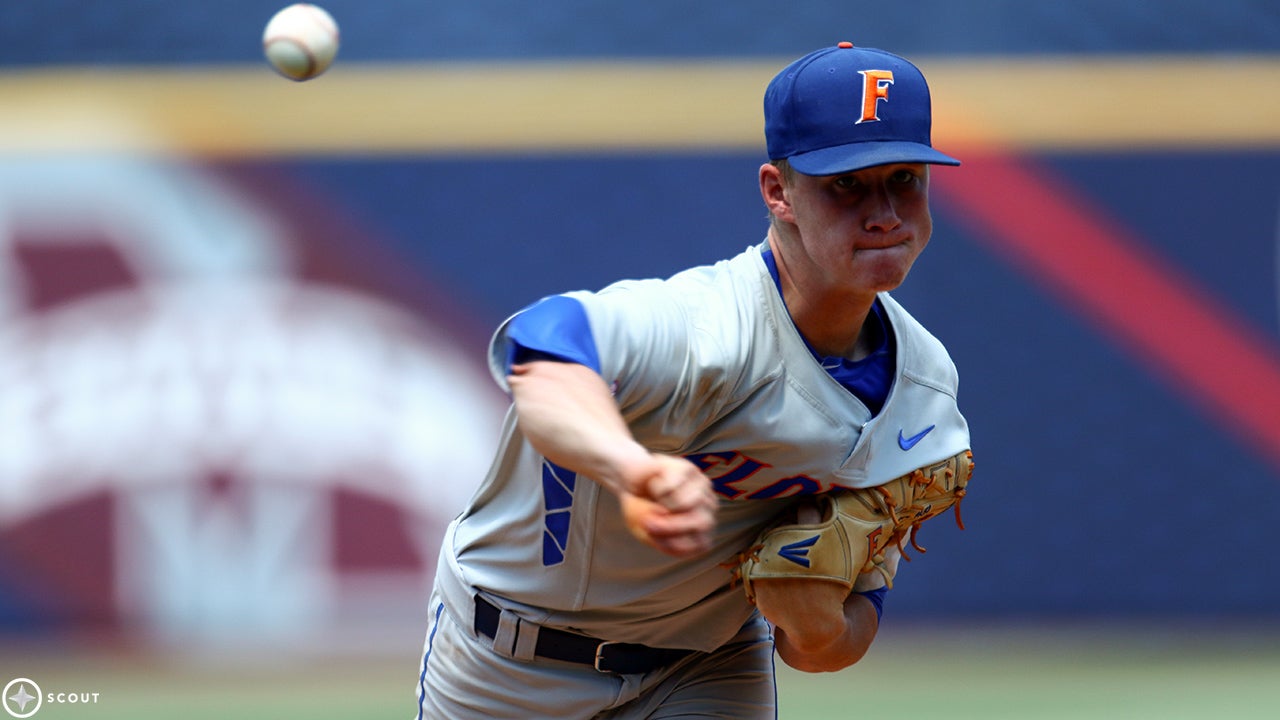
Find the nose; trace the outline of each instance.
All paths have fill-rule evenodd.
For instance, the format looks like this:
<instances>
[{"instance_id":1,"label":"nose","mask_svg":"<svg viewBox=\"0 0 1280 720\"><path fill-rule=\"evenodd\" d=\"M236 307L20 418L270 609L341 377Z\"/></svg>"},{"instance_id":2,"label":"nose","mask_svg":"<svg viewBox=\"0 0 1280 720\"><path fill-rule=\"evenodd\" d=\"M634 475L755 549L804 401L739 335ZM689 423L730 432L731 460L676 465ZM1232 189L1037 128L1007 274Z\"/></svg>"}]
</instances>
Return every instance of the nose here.
<instances>
[{"instance_id":1,"label":"nose","mask_svg":"<svg viewBox=\"0 0 1280 720\"><path fill-rule=\"evenodd\" d=\"M864 230L886 232L897 228L902 221L895 208L892 197L882 185L878 185L866 196L866 218L864 222Z\"/></svg>"}]
</instances>

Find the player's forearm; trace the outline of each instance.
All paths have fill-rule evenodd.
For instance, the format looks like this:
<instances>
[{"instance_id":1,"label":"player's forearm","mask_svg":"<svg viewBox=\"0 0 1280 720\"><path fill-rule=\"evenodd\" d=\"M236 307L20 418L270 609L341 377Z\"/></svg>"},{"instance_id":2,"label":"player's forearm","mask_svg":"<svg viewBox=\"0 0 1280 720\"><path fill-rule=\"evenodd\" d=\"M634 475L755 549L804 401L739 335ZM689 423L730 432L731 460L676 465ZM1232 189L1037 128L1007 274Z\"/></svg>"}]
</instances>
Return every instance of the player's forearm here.
<instances>
[{"instance_id":1,"label":"player's forearm","mask_svg":"<svg viewBox=\"0 0 1280 720\"><path fill-rule=\"evenodd\" d=\"M626 464L647 462L648 452L634 440L605 381L590 368L574 363L536 361L513 367L509 381L519 418L521 431L537 451L553 463L601 482L616 492L627 489L624 481Z\"/></svg>"},{"instance_id":2,"label":"player's forearm","mask_svg":"<svg viewBox=\"0 0 1280 720\"><path fill-rule=\"evenodd\" d=\"M879 618L875 608L871 602L859 594L849 595L844 607L844 631L833 639L796 637L790 634L782 627L775 628L775 647L780 658L789 666L801 671L813 673L838 671L856 663L865 656L877 634Z\"/></svg>"},{"instance_id":3,"label":"player's forearm","mask_svg":"<svg viewBox=\"0 0 1280 720\"><path fill-rule=\"evenodd\" d=\"M704 552L711 546L717 501L708 478L688 459L651 453L634 440L607 385L593 370L577 364L548 361L537 361L513 367L510 382L522 432L536 450L550 461L600 483L618 496L625 524L636 538L669 555L686 556Z\"/></svg>"}]
</instances>

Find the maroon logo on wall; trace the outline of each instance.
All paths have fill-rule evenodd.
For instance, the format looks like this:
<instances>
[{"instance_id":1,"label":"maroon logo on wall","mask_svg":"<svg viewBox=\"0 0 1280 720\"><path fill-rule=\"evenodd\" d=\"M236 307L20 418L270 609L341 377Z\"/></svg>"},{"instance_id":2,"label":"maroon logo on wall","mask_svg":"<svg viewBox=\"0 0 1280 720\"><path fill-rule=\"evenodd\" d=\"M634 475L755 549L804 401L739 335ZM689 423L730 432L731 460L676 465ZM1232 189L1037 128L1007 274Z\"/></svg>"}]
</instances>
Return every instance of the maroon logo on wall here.
<instances>
[{"instance_id":1,"label":"maroon logo on wall","mask_svg":"<svg viewBox=\"0 0 1280 720\"><path fill-rule=\"evenodd\" d=\"M174 162L69 159L6 163L0 171L0 217L5 218L0 255L0 412L6 431L0 442L0 583L0 591L52 622L201 640L304 637L317 627L360 630L359 621L416 613L428 589L441 525L458 512L486 470L503 406L467 330L453 314L369 257L377 242L301 193L287 194L250 171L218 172Z\"/></svg>"}]
</instances>

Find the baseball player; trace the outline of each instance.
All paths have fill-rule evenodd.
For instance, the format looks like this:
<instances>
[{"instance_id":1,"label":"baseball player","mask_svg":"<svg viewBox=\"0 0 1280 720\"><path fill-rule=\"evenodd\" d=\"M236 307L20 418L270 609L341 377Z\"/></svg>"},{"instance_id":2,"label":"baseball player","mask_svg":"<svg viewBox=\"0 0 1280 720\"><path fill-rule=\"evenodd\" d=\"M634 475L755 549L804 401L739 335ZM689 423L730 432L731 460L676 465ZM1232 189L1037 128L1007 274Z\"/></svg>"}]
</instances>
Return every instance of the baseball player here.
<instances>
[{"instance_id":1,"label":"baseball player","mask_svg":"<svg viewBox=\"0 0 1280 720\"><path fill-rule=\"evenodd\" d=\"M759 188L772 219L765 240L718 264L692 268L667 279L621 281L597 292L576 291L545 298L509 318L496 330L489 353L493 376L514 398L491 469L466 509L448 527L442 544L417 690L419 718L776 718L773 654L802 671L831 671L859 661L873 640L901 545L930 504L911 506L883 488L896 478L904 488L923 487L953 470L920 473L968 450L970 434L956 402L957 373L947 351L891 295L930 239L929 169L959 162L932 148L930 96L924 77L911 62L886 52L842 43L799 58L776 75L764 94L765 132L770 162L759 168ZM742 568L761 559L800 569L816 565L836 524L819 500L832 495L868 497L879 486L875 517L896 513L907 520L868 533L843 561L855 569L839 582L744 577ZM809 529L764 558L762 532L781 522Z\"/></svg>"}]
</instances>

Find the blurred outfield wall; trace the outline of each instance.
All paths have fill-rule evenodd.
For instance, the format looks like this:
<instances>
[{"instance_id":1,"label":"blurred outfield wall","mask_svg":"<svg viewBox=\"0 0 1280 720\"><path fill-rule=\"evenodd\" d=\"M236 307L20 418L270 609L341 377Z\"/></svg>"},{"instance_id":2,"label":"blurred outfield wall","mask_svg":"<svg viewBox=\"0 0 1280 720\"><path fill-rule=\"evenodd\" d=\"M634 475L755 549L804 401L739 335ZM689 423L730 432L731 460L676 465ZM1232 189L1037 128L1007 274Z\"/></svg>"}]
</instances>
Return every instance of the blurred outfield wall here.
<instances>
[{"instance_id":1,"label":"blurred outfield wall","mask_svg":"<svg viewBox=\"0 0 1280 720\"><path fill-rule=\"evenodd\" d=\"M966 162L935 173L935 240L897 296L952 349L979 466L962 533L937 520L921 536L930 552L906 567L885 619L968 621L1002 618L1280 619L1280 578L1257 554L1280 540L1280 32L1270 3L1174 3L1158 16L1145 2L973 3L963 15L943 1L873 13L874 3L800 3L783 19L751 3L649 4L579 3L453 5L328 3L345 32L338 64L320 80L300 86L274 76L258 57L258 34L274 3L30 3L0 9L0 274L0 633L106 632L169 643L417 642L439 532L483 474L505 402L483 370L486 335L506 314L547 293L660 274L732 254L764 237L765 221L754 178L763 157L758 96L777 67L817 46L847 38L907 53L923 66L935 90L935 142ZM63 17L76 17L65 34L40 31ZM1204 32L1216 22L1240 32Z\"/></svg>"}]
</instances>

